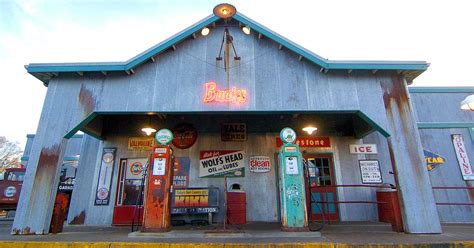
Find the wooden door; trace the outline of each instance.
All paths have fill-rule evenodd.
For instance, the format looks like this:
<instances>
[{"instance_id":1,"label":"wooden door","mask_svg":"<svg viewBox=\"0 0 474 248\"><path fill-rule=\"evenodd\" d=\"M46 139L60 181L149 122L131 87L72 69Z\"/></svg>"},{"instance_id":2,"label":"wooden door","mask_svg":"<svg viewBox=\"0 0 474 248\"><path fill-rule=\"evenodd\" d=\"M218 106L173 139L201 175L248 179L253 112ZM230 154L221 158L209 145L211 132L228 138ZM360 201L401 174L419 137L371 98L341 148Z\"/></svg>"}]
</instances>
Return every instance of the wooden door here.
<instances>
[{"instance_id":1,"label":"wooden door","mask_svg":"<svg viewBox=\"0 0 474 248\"><path fill-rule=\"evenodd\" d=\"M337 191L335 187L330 187L336 185L335 181L332 154L306 154L305 158L307 162L307 173L305 173L306 183L306 190L308 213L310 221L339 221L338 205L334 203L337 199Z\"/></svg>"}]
</instances>

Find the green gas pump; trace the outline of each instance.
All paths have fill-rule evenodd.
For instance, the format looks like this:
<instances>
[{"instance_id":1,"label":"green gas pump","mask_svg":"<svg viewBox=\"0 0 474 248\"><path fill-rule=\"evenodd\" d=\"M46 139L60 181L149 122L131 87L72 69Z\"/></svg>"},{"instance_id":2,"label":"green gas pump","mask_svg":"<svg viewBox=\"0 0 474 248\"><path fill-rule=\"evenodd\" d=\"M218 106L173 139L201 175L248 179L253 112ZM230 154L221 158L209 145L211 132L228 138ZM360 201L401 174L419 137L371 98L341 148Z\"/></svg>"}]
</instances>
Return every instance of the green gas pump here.
<instances>
[{"instance_id":1,"label":"green gas pump","mask_svg":"<svg viewBox=\"0 0 474 248\"><path fill-rule=\"evenodd\" d=\"M280 199L281 213L282 231L306 231L308 227L306 200L304 185L304 175L302 159L302 155L297 144L294 144L296 138L296 134L294 130L288 127L281 130L280 137L283 143L279 155L279 179Z\"/></svg>"}]
</instances>

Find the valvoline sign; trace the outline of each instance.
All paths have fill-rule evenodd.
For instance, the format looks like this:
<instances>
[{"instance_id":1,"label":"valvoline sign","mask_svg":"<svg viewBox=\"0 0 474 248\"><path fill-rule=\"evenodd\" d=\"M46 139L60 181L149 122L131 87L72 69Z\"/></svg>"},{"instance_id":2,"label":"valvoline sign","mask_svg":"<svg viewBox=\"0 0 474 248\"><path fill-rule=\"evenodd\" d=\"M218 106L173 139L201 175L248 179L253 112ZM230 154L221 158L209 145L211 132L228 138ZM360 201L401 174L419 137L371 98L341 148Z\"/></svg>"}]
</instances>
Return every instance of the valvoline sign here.
<instances>
[{"instance_id":1,"label":"valvoline sign","mask_svg":"<svg viewBox=\"0 0 474 248\"><path fill-rule=\"evenodd\" d=\"M423 150L424 152L425 161L427 165L428 171L430 171L439 165L443 164L445 162L445 158L444 158L437 154L427 150Z\"/></svg>"}]
</instances>

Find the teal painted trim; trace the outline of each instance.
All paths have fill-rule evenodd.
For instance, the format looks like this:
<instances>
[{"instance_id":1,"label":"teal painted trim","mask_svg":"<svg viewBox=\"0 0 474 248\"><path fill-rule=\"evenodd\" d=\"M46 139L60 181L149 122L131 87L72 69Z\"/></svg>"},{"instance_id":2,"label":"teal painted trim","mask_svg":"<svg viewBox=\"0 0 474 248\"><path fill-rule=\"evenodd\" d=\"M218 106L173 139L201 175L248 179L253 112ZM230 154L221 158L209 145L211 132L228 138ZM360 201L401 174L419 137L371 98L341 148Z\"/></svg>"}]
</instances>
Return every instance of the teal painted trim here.
<instances>
[{"instance_id":1,"label":"teal painted trim","mask_svg":"<svg viewBox=\"0 0 474 248\"><path fill-rule=\"evenodd\" d=\"M64 136L64 138L69 139L74 137L77 132L78 131L91 122L97 115L95 112L93 112L90 114L76 126ZM86 133L91 136L97 138L101 140L103 140L102 138L98 137L95 136L97 135L92 135L87 132L82 131L85 133Z\"/></svg>"},{"instance_id":2,"label":"teal painted trim","mask_svg":"<svg viewBox=\"0 0 474 248\"><path fill-rule=\"evenodd\" d=\"M474 127L470 127L472 128L469 128L469 132L471 137L471 139L474 143Z\"/></svg>"},{"instance_id":3,"label":"teal painted trim","mask_svg":"<svg viewBox=\"0 0 474 248\"><path fill-rule=\"evenodd\" d=\"M61 63L51 64L30 64L26 66L27 72L31 74L34 73L70 72L81 72L104 71L123 71L127 70L124 63L116 62L112 62L110 63L75 63L65 64Z\"/></svg>"},{"instance_id":4,"label":"teal painted trim","mask_svg":"<svg viewBox=\"0 0 474 248\"><path fill-rule=\"evenodd\" d=\"M408 70L423 71L427 69L429 65L427 62L423 61L333 61L325 59L318 55L302 47L267 28L253 20L237 12L233 17L236 20L248 26L252 29L278 43L290 50L302 56L308 60L326 69L345 69L378 70Z\"/></svg>"},{"instance_id":5,"label":"teal painted trim","mask_svg":"<svg viewBox=\"0 0 474 248\"><path fill-rule=\"evenodd\" d=\"M474 87L408 87L409 92L412 93L474 93Z\"/></svg>"},{"instance_id":6,"label":"teal painted trim","mask_svg":"<svg viewBox=\"0 0 474 248\"><path fill-rule=\"evenodd\" d=\"M361 111L359 111L356 113L358 117L359 117L365 121L377 131L383 135L385 137L390 137L390 133L386 130L380 126L374 121ZM368 132L364 135L367 135L371 133L372 132ZM364 137L366 136L362 136L362 138Z\"/></svg>"},{"instance_id":7,"label":"teal painted trim","mask_svg":"<svg viewBox=\"0 0 474 248\"><path fill-rule=\"evenodd\" d=\"M64 157L63 161L79 161L79 157Z\"/></svg>"},{"instance_id":8,"label":"teal painted trim","mask_svg":"<svg viewBox=\"0 0 474 248\"><path fill-rule=\"evenodd\" d=\"M35 134L27 134L27 136L25 137L30 138L34 138L35 136Z\"/></svg>"},{"instance_id":9,"label":"teal painted trim","mask_svg":"<svg viewBox=\"0 0 474 248\"><path fill-rule=\"evenodd\" d=\"M71 137L72 138L78 138L82 139L83 137L83 135L81 134L76 134ZM35 138L35 134L27 134L27 138Z\"/></svg>"},{"instance_id":10,"label":"teal painted trim","mask_svg":"<svg viewBox=\"0 0 474 248\"><path fill-rule=\"evenodd\" d=\"M29 160L29 156L22 156L20 160L23 161L28 161Z\"/></svg>"},{"instance_id":11,"label":"teal painted trim","mask_svg":"<svg viewBox=\"0 0 474 248\"><path fill-rule=\"evenodd\" d=\"M474 128L474 123L470 122L418 122L417 125L419 129L442 129L461 128Z\"/></svg>"}]
</instances>

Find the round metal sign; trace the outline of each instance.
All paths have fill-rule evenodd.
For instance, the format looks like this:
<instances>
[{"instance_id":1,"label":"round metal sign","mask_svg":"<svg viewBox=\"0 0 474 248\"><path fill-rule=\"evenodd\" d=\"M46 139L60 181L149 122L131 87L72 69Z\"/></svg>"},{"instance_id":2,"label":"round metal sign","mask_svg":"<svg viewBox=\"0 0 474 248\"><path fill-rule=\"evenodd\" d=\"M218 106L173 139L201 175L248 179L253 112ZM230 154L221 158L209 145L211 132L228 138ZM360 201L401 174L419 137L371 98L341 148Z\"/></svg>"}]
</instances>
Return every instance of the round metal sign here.
<instances>
[{"instance_id":1,"label":"round metal sign","mask_svg":"<svg viewBox=\"0 0 474 248\"><path fill-rule=\"evenodd\" d=\"M16 187L12 186L7 187L4 191L4 196L8 198L9 198L13 197L16 193L17 192Z\"/></svg>"},{"instance_id":2,"label":"round metal sign","mask_svg":"<svg viewBox=\"0 0 474 248\"><path fill-rule=\"evenodd\" d=\"M182 149L186 149L190 147L196 142L197 136L197 130L190 124L180 124L173 128L173 135L174 137L172 142L175 147Z\"/></svg>"},{"instance_id":3,"label":"round metal sign","mask_svg":"<svg viewBox=\"0 0 474 248\"><path fill-rule=\"evenodd\" d=\"M155 138L157 142L158 143L162 145L167 145L171 143L173 139L173 133L168 129L161 129L156 133Z\"/></svg>"},{"instance_id":4,"label":"round metal sign","mask_svg":"<svg viewBox=\"0 0 474 248\"><path fill-rule=\"evenodd\" d=\"M292 129L288 127L284 128L283 128L280 133L280 139L285 143L294 143L296 139L296 132Z\"/></svg>"}]
</instances>

